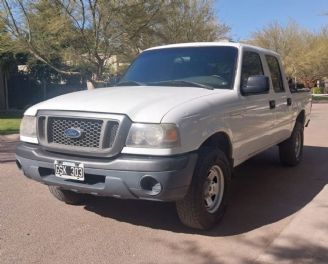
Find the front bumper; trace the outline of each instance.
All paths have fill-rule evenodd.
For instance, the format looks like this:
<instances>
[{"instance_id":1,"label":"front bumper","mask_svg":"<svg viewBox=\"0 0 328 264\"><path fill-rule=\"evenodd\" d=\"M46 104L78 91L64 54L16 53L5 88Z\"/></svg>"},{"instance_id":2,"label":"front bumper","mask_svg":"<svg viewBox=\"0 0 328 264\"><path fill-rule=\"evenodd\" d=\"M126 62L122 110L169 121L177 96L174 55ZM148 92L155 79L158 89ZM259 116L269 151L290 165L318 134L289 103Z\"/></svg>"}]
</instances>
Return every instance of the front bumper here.
<instances>
[{"instance_id":1,"label":"front bumper","mask_svg":"<svg viewBox=\"0 0 328 264\"><path fill-rule=\"evenodd\" d=\"M190 153L176 156L164 157L129 155L121 155L115 158L96 158L92 157L88 158L50 152L45 150L41 146L25 143L21 143L17 146L16 153L16 159L25 176L48 185L58 186L64 189L80 193L85 193L102 196L110 196L127 199L142 199L164 201L173 201L181 199L184 197L189 187L197 159L197 153ZM80 182L59 178L54 175L54 160L80 162L84 163L85 171L85 182ZM140 182L145 177L151 177L160 183L162 187L161 193L153 195L149 191L142 188Z\"/></svg>"}]
</instances>

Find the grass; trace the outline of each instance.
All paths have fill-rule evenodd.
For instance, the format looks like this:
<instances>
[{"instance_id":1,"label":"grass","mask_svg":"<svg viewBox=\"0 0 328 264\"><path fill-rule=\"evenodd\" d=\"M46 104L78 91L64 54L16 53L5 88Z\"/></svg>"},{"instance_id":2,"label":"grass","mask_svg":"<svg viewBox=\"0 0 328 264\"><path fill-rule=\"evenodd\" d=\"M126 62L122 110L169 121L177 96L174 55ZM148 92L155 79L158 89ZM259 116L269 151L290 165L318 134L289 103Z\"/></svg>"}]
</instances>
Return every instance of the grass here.
<instances>
[{"instance_id":1,"label":"grass","mask_svg":"<svg viewBox=\"0 0 328 264\"><path fill-rule=\"evenodd\" d=\"M312 96L313 103L314 102L328 102L328 96Z\"/></svg>"},{"instance_id":2,"label":"grass","mask_svg":"<svg viewBox=\"0 0 328 264\"><path fill-rule=\"evenodd\" d=\"M17 115L13 115L7 114L9 115L3 114L5 115L0 115L0 135L5 135L19 133L19 129L21 120L21 116Z\"/></svg>"}]
</instances>

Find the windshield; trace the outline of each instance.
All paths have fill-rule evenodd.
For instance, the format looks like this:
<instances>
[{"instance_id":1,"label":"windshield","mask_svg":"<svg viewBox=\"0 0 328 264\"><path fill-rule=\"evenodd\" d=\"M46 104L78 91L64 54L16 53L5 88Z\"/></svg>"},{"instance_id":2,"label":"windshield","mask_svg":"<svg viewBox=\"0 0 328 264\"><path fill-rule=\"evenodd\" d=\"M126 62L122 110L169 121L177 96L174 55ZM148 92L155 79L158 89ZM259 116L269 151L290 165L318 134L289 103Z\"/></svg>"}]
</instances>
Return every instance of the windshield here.
<instances>
[{"instance_id":1,"label":"windshield","mask_svg":"<svg viewBox=\"0 0 328 264\"><path fill-rule=\"evenodd\" d=\"M158 49L146 51L139 55L129 68L118 84L123 86L134 85L152 85L198 87L214 89L215 88L232 89L238 52L237 48L223 46L221 47L213 46L211 47L193 47L171 48Z\"/></svg>"}]
</instances>

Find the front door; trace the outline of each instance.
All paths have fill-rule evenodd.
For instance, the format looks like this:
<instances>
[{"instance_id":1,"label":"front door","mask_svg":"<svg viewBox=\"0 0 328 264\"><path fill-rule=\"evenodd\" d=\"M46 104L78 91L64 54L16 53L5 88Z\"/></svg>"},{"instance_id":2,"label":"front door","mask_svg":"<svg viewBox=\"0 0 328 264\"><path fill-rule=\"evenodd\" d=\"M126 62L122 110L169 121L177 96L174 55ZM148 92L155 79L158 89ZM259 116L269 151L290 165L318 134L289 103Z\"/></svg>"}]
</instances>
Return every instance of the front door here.
<instances>
[{"instance_id":1,"label":"front door","mask_svg":"<svg viewBox=\"0 0 328 264\"><path fill-rule=\"evenodd\" d=\"M274 109L270 105L270 101L274 101L274 95L271 90L263 94L245 95L242 94L242 86L246 84L249 76L258 75L264 75L261 56L256 51L244 51L241 73L241 110L241 118L235 122L232 122L233 128L238 132L234 134L234 144L236 144L236 154L237 158L236 162L238 163L243 161L264 149L273 144L272 131L274 124Z\"/></svg>"}]
</instances>

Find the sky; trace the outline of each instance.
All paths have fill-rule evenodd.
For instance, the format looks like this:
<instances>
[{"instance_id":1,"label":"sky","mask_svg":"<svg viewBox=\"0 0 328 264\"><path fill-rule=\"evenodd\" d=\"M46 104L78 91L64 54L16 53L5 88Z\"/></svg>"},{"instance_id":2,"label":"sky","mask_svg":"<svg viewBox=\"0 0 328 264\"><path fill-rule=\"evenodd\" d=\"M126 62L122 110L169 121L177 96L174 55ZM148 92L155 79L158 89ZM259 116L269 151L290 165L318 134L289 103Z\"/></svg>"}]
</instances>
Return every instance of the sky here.
<instances>
[{"instance_id":1,"label":"sky","mask_svg":"<svg viewBox=\"0 0 328 264\"><path fill-rule=\"evenodd\" d=\"M278 22L283 25L285 25L290 21L295 21L301 26L313 31L318 31L324 25L328 25L328 15L323 17L322 13L328 13L328 0L214 0L216 13L220 21L225 23L231 28L230 35L231 39L237 41L250 38L252 32L259 30L271 22Z\"/></svg>"}]
</instances>

